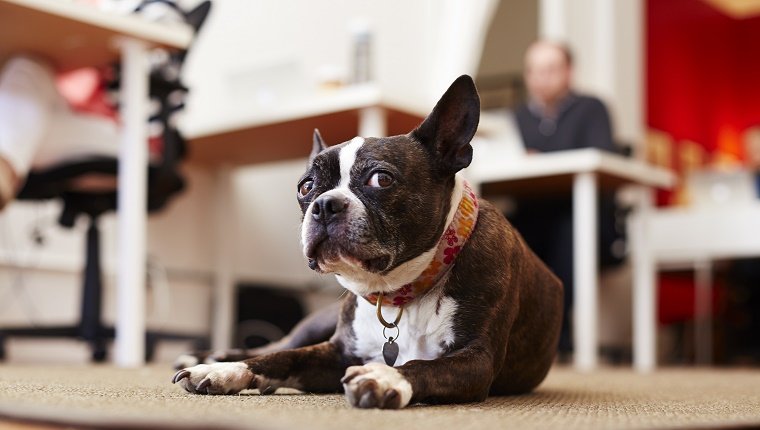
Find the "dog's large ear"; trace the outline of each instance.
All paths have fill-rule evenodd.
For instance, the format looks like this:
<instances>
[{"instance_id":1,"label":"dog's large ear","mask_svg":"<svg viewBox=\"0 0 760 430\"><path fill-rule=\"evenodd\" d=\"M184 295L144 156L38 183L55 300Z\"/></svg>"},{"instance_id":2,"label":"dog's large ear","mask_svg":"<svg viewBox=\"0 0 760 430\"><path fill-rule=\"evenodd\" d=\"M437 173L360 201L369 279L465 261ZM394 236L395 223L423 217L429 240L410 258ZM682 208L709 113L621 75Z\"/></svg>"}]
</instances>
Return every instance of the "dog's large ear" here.
<instances>
[{"instance_id":1,"label":"dog's large ear","mask_svg":"<svg viewBox=\"0 0 760 430\"><path fill-rule=\"evenodd\" d=\"M467 75L462 75L454 81L438 102L429 116L411 133L414 137L433 152L440 162L443 174L453 174L469 165L472 159L472 148L470 142L474 135L478 125L480 112L480 102L476 87L471 77Z\"/></svg>"},{"instance_id":2,"label":"dog's large ear","mask_svg":"<svg viewBox=\"0 0 760 430\"><path fill-rule=\"evenodd\" d=\"M324 142L318 129L315 128L313 135L313 145L311 153L309 157L309 163L311 163L316 156L327 148L327 146Z\"/></svg>"}]
</instances>

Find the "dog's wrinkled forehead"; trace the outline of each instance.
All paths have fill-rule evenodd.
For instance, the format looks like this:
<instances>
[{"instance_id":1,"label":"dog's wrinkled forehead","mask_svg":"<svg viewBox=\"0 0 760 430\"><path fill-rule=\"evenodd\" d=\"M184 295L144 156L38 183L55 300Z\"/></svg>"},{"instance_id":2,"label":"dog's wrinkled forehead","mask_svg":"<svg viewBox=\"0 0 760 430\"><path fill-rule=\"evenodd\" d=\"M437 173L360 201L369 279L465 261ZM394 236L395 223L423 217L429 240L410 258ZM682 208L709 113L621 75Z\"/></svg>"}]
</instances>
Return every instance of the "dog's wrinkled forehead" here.
<instances>
[{"instance_id":1,"label":"dog's wrinkled forehead","mask_svg":"<svg viewBox=\"0 0 760 430\"><path fill-rule=\"evenodd\" d=\"M348 187L352 182L363 180L367 172L377 169L389 170L400 176L407 176L411 169L425 168L428 163L428 155L422 146L407 135L400 135L383 138L367 138L357 137L347 142L328 148L313 159L310 170L323 181L324 188Z\"/></svg>"},{"instance_id":2,"label":"dog's wrinkled forehead","mask_svg":"<svg viewBox=\"0 0 760 430\"><path fill-rule=\"evenodd\" d=\"M362 176L374 172L382 176L384 183L392 183L388 188L399 189L405 179L415 177L414 181L404 184L409 186L447 183L458 172L471 164L473 150L470 144L477 128L480 112L479 97L471 76L463 75L456 79L421 124L408 134L383 138L355 138L348 142L332 147L326 145L318 130L314 130L312 152L309 158L310 164L307 175L303 177L299 186L302 192L299 200L302 205L321 192L339 185L349 185ZM407 189L406 193L414 193L419 190ZM325 188L325 183L331 183L331 188ZM313 192L314 186L318 192Z\"/></svg>"}]
</instances>

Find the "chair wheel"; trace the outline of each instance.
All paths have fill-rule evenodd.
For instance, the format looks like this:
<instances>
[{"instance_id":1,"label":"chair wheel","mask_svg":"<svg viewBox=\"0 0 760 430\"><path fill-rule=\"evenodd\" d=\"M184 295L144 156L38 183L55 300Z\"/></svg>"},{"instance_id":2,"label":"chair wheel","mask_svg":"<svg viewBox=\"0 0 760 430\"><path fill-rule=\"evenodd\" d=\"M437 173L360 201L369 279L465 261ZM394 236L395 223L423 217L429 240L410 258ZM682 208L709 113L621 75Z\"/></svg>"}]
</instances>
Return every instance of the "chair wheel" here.
<instances>
[{"instance_id":1,"label":"chair wheel","mask_svg":"<svg viewBox=\"0 0 760 430\"><path fill-rule=\"evenodd\" d=\"M153 360L155 354L157 343L155 340L151 339L146 342L145 349L145 361L149 363Z\"/></svg>"},{"instance_id":2,"label":"chair wheel","mask_svg":"<svg viewBox=\"0 0 760 430\"><path fill-rule=\"evenodd\" d=\"M107 350L104 344L94 344L93 347L92 358L93 362L101 363L106 361L107 355Z\"/></svg>"}]
</instances>

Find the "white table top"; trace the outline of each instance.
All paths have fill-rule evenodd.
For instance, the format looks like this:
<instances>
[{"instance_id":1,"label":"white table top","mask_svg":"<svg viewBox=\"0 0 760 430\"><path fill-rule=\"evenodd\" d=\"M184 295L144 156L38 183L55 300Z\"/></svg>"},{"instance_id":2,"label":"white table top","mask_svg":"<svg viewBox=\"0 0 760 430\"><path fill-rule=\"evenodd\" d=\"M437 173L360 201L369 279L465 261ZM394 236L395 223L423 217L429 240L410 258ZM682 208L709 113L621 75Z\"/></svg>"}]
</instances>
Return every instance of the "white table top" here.
<instances>
[{"instance_id":1,"label":"white table top","mask_svg":"<svg viewBox=\"0 0 760 430\"><path fill-rule=\"evenodd\" d=\"M334 144L354 138L358 132L358 111L365 108L379 107L385 110L388 134L409 133L426 115L408 107L402 107L385 99L379 87L372 84L360 84L332 90L321 90L293 102L251 109L239 108L221 118L209 118L206 123L183 121L179 125L190 146L189 159L191 163L207 165L244 165L264 162L307 157L311 147L312 132L317 127L328 144Z\"/></svg>"},{"instance_id":2,"label":"white table top","mask_svg":"<svg viewBox=\"0 0 760 430\"><path fill-rule=\"evenodd\" d=\"M632 183L656 187L671 188L675 183L675 175L671 171L640 161L592 148L582 149L502 158L492 156L474 161L473 166L468 169L467 176L471 181L479 183L499 182L556 176L562 176L585 172L594 172L613 177L625 183Z\"/></svg>"},{"instance_id":3,"label":"white table top","mask_svg":"<svg viewBox=\"0 0 760 430\"><path fill-rule=\"evenodd\" d=\"M710 207L706 206L666 208L653 211L650 215L649 223L651 235L650 241L653 254L659 264L675 264L706 260L760 256L760 202L753 204L738 204Z\"/></svg>"},{"instance_id":4,"label":"white table top","mask_svg":"<svg viewBox=\"0 0 760 430\"><path fill-rule=\"evenodd\" d=\"M119 59L119 54L115 44L118 37L128 37L141 40L151 45L179 49L188 48L193 36L192 30L184 24L160 23L152 22L136 16L103 12L95 8L60 0L0 0L0 63L9 56L21 53L34 54L50 60L58 70L68 70L81 67L106 65Z\"/></svg>"},{"instance_id":5,"label":"white table top","mask_svg":"<svg viewBox=\"0 0 760 430\"><path fill-rule=\"evenodd\" d=\"M381 90L375 85L366 84L348 87L341 89L323 91L287 104L277 104L251 109L239 110L231 115L227 115L223 118L214 118L205 123L197 121L191 122L181 122L181 126L184 134L189 140L207 138L213 136L251 128L255 128L277 123L289 122L306 117L318 116L335 112L347 111L380 104L381 100Z\"/></svg>"}]
</instances>

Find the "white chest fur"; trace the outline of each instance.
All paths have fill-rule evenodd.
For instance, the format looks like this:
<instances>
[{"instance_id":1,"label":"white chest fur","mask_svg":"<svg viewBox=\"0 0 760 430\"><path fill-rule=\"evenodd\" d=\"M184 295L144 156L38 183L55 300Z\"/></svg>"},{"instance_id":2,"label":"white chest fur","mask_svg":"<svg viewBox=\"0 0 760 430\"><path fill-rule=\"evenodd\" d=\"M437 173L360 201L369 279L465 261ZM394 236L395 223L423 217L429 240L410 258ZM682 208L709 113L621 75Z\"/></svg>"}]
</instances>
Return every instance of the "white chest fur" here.
<instances>
[{"instance_id":1,"label":"white chest fur","mask_svg":"<svg viewBox=\"0 0 760 430\"><path fill-rule=\"evenodd\" d=\"M409 361L418 359L429 360L441 357L445 347L454 343L453 319L457 308L455 301L449 297L443 296L431 292L407 305L398 326L399 330L398 339L399 355L394 366L399 366ZM387 341L383 335L383 327L376 317L376 307L362 298L357 298L357 306L353 324L353 328L356 339L354 354L365 359L369 362L384 362L382 355L382 345ZM398 311L397 307L385 306L382 311L386 321L393 321ZM386 335L396 337L396 329L386 329Z\"/></svg>"}]
</instances>

